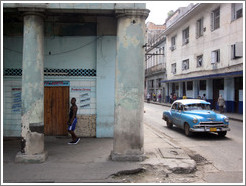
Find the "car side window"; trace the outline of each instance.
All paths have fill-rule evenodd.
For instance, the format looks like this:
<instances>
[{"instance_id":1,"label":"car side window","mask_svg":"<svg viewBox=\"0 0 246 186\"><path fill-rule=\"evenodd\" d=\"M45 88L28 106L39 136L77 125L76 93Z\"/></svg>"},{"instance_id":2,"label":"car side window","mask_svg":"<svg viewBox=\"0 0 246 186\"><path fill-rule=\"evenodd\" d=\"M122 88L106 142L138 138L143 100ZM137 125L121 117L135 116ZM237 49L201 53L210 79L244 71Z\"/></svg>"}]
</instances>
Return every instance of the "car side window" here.
<instances>
[{"instance_id":1,"label":"car side window","mask_svg":"<svg viewBox=\"0 0 246 186\"><path fill-rule=\"evenodd\" d=\"M175 105L174 103L171 109L173 110L176 110L177 104L176 102Z\"/></svg>"},{"instance_id":2,"label":"car side window","mask_svg":"<svg viewBox=\"0 0 246 186\"><path fill-rule=\"evenodd\" d=\"M183 111L184 109L184 105L180 104L180 110Z\"/></svg>"}]
</instances>

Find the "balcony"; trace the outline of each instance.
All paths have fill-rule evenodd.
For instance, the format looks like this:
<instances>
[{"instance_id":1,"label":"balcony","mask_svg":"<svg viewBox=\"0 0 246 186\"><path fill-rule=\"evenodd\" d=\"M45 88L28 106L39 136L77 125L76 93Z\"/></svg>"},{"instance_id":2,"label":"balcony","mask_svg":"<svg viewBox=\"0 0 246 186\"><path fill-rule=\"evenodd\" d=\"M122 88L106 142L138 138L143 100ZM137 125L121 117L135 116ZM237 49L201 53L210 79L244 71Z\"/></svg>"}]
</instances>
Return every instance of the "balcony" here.
<instances>
[{"instance_id":1,"label":"balcony","mask_svg":"<svg viewBox=\"0 0 246 186\"><path fill-rule=\"evenodd\" d=\"M162 63L151 67L147 69L145 69L145 77L151 76L159 73L165 73L166 71L166 67L165 63Z\"/></svg>"}]
</instances>

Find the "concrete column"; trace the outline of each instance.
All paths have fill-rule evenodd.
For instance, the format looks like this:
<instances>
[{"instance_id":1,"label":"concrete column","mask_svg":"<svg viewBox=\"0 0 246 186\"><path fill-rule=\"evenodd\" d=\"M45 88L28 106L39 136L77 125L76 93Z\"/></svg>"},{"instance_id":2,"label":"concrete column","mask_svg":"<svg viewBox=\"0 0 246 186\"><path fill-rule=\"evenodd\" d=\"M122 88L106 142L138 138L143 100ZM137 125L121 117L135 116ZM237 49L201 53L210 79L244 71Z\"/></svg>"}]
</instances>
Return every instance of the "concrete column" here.
<instances>
[{"instance_id":1,"label":"concrete column","mask_svg":"<svg viewBox=\"0 0 246 186\"><path fill-rule=\"evenodd\" d=\"M183 82L179 82L179 96L182 100L183 94Z\"/></svg>"},{"instance_id":2,"label":"concrete column","mask_svg":"<svg viewBox=\"0 0 246 186\"><path fill-rule=\"evenodd\" d=\"M169 88L168 83L164 83L165 91L165 96L166 94L165 101L165 102L169 102L169 97L170 93L169 92Z\"/></svg>"},{"instance_id":3,"label":"concrete column","mask_svg":"<svg viewBox=\"0 0 246 186\"><path fill-rule=\"evenodd\" d=\"M143 137L143 129L144 97L144 47L143 49L145 34L145 19L147 18L149 11L145 9L143 10L128 10L116 10L116 14L118 14L117 31L117 46L115 84L115 118L114 135L113 150L111 154L112 160L121 161L140 161L144 160Z\"/></svg>"},{"instance_id":4,"label":"concrete column","mask_svg":"<svg viewBox=\"0 0 246 186\"><path fill-rule=\"evenodd\" d=\"M22 136L21 151L16 156L16 162L43 162L47 158L47 154L44 149L44 87L43 83L44 79L43 76L44 50L44 46L43 42L44 38L44 24L42 15L34 12L30 13L24 13L24 29L23 48L22 89Z\"/></svg>"},{"instance_id":5,"label":"concrete column","mask_svg":"<svg viewBox=\"0 0 246 186\"><path fill-rule=\"evenodd\" d=\"M193 98L197 98L199 93L198 81L196 80L194 80L193 83Z\"/></svg>"},{"instance_id":6,"label":"concrete column","mask_svg":"<svg viewBox=\"0 0 246 186\"><path fill-rule=\"evenodd\" d=\"M234 78L232 77L225 77L224 80L224 97L226 105L226 112L233 112L235 108L234 108L235 92Z\"/></svg>"},{"instance_id":7,"label":"concrete column","mask_svg":"<svg viewBox=\"0 0 246 186\"><path fill-rule=\"evenodd\" d=\"M206 96L208 101L212 103L213 97L213 79L207 79L206 86Z\"/></svg>"}]
</instances>

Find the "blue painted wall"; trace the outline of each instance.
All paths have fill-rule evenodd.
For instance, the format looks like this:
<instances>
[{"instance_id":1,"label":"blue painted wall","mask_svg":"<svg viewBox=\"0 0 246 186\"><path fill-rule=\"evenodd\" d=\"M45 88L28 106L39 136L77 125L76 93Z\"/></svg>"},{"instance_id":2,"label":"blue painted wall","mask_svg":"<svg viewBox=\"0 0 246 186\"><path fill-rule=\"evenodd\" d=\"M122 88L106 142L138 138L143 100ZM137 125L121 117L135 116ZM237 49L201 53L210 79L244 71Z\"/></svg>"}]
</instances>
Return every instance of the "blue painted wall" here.
<instances>
[{"instance_id":1,"label":"blue painted wall","mask_svg":"<svg viewBox=\"0 0 246 186\"><path fill-rule=\"evenodd\" d=\"M60 69L65 68L69 68L74 69L72 68L89 69L96 69L96 58L97 60L96 53L97 41L98 37L94 36L77 36L75 37L63 37L45 38L44 45L44 68L58 68ZM22 68L22 59L23 41L23 37L4 37L3 40L4 43L3 68Z\"/></svg>"},{"instance_id":2,"label":"blue painted wall","mask_svg":"<svg viewBox=\"0 0 246 186\"><path fill-rule=\"evenodd\" d=\"M97 102L96 111L97 115L96 124L96 137L113 137L114 133L114 110L115 88L115 71L116 49L116 36L104 36L98 40L97 45L97 75L96 90Z\"/></svg>"},{"instance_id":3,"label":"blue painted wall","mask_svg":"<svg viewBox=\"0 0 246 186\"><path fill-rule=\"evenodd\" d=\"M44 45L45 51L45 68L61 68L59 69L66 68L70 69L68 68L74 69L72 68L87 69L95 69L96 67L96 49L97 37L95 36L77 36L75 37L64 37L46 38L45 41Z\"/></svg>"}]
</instances>

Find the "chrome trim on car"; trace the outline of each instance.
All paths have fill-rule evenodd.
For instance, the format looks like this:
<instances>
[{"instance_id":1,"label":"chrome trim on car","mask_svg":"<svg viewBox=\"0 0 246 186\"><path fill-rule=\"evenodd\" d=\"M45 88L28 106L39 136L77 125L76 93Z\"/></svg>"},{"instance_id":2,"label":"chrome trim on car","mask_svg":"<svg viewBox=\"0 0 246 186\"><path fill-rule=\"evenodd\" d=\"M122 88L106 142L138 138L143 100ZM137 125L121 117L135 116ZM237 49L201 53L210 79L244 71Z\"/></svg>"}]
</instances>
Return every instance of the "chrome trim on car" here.
<instances>
[{"instance_id":1,"label":"chrome trim on car","mask_svg":"<svg viewBox=\"0 0 246 186\"><path fill-rule=\"evenodd\" d=\"M216 131L213 132L229 131L230 131L229 125L227 124L222 123L224 122L202 122L197 125L194 125L191 129L190 127L190 131L195 132L210 132L210 128L216 128Z\"/></svg>"},{"instance_id":2,"label":"chrome trim on car","mask_svg":"<svg viewBox=\"0 0 246 186\"><path fill-rule=\"evenodd\" d=\"M203 128L190 128L190 131L193 132L210 132L210 128L209 127L205 127ZM230 131L230 128L226 127L228 128L226 128L220 127L222 128L217 128L216 131L213 132L229 131Z\"/></svg>"}]
</instances>

